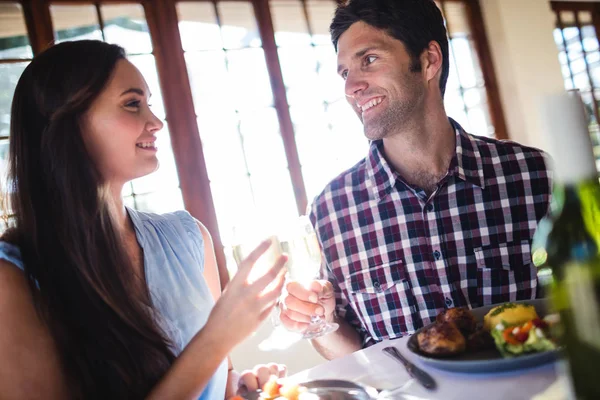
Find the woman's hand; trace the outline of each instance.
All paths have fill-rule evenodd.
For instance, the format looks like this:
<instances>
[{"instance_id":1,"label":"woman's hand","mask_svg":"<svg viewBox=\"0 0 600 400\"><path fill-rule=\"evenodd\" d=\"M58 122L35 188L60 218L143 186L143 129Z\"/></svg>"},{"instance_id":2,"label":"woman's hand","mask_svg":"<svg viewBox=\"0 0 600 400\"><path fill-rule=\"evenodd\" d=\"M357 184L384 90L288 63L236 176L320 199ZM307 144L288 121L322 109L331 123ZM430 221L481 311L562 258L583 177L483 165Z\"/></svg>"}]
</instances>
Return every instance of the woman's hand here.
<instances>
[{"instance_id":1,"label":"woman's hand","mask_svg":"<svg viewBox=\"0 0 600 400\"><path fill-rule=\"evenodd\" d=\"M243 394L261 389L263 388L265 384L272 378L270 377L282 378L286 376L287 370L285 365L273 363L270 363L266 365L261 364L256 366L251 370L246 370L242 372L238 383L238 394Z\"/></svg>"},{"instance_id":2,"label":"woman's hand","mask_svg":"<svg viewBox=\"0 0 600 400\"><path fill-rule=\"evenodd\" d=\"M221 342L231 348L239 343L256 330L258 326L270 313L281 293L284 282L285 274L284 264L287 260L287 256L280 256L266 274L250 283L248 278L258 258L271 246L271 240L265 240L241 262L237 273L229 283L216 303L209 317L206 326L218 334Z\"/></svg>"}]
</instances>

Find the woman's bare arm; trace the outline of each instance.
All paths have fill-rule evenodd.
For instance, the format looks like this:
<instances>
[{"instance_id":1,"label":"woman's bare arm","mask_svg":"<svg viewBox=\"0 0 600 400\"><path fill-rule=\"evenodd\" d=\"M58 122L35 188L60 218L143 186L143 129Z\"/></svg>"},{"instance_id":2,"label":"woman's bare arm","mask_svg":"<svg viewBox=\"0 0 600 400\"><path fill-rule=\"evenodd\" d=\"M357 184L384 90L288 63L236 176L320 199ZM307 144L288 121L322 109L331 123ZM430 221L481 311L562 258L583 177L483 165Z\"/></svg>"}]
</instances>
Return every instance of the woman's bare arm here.
<instances>
[{"instance_id":1,"label":"woman's bare arm","mask_svg":"<svg viewBox=\"0 0 600 400\"><path fill-rule=\"evenodd\" d=\"M17 399L22 400L45 399L68 399L68 393L65 376L61 370L60 358L54 341L48 328L40 318L35 309L28 283L24 273L14 265L4 260L0 260L0 355L0 390L2 399Z\"/></svg>"}]
</instances>

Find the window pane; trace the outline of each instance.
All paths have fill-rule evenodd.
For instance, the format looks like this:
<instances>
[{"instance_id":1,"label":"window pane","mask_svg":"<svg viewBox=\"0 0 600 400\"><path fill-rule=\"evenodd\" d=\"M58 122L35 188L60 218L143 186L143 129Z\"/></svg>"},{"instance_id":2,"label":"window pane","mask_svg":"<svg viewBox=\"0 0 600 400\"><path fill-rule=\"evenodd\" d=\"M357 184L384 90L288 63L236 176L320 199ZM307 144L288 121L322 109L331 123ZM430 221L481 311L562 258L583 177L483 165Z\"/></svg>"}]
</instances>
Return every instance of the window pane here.
<instances>
[{"instance_id":1,"label":"window pane","mask_svg":"<svg viewBox=\"0 0 600 400\"><path fill-rule=\"evenodd\" d=\"M25 22L21 6L17 3L0 3L0 59L21 59L19 58L30 59L33 55L28 36Z\"/></svg>"},{"instance_id":2,"label":"window pane","mask_svg":"<svg viewBox=\"0 0 600 400\"><path fill-rule=\"evenodd\" d=\"M240 113L240 131L242 135L249 173L254 174L276 169L287 171L287 162L279 127L277 115L274 108L269 107L264 109Z\"/></svg>"},{"instance_id":3,"label":"window pane","mask_svg":"<svg viewBox=\"0 0 600 400\"><path fill-rule=\"evenodd\" d=\"M252 174L250 178L254 194L256 207L258 215L262 215L276 225L278 221L289 221L294 217L298 215L294 194L288 169L274 168L273 169L261 171L260 173Z\"/></svg>"},{"instance_id":4,"label":"window pane","mask_svg":"<svg viewBox=\"0 0 600 400\"><path fill-rule=\"evenodd\" d=\"M84 39L103 40L96 9L93 5L50 5L50 11L55 32L55 38L57 43L69 40L80 40Z\"/></svg>"},{"instance_id":5,"label":"window pane","mask_svg":"<svg viewBox=\"0 0 600 400\"><path fill-rule=\"evenodd\" d=\"M21 63L16 63L0 64L0 138L9 136L11 106L16 86L21 75L28 64L28 62Z\"/></svg>"},{"instance_id":6,"label":"window pane","mask_svg":"<svg viewBox=\"0 0 600 400\"><path fill-rule=\"evenodd\" d=\"M454 55L455 61L457 63L457 67L456 71L458 75L461 86L465 88L475 87L477 85L482 83L483 79L481 75L481 71L478 67L478 61L474 49L472 48L469 40L464 38L456 38L451 40L452 44L451 51Z\"/></svg>"},{"instance_id":7,"label":"window pane","mask_svg":"<svg viewBox=\"0 0 600 400\"><path fill-rule=\"evenodd\" d=\"M193 95L195 109L198 116L211 113L219 107L232 106L232 98L235 94L234 90L231 88L228 76L226 63L225 52L221 50L216 51L188 52L184 53L191 87ZM244 87L237 87L238 92L245 89Z\"/></svg>"},{"instance_id":8,"label":"window pane","mask_svg":"<svg viewBox=\"0 0 600 400\"><path fill-rule=\"evenodd\" d=\"M460 90L446 90L444 99L444 103L447 114L457 121L466 131L471 131L471 127L465 110L465 106L463 98Z\"/></svg>"},{"instance_id":9,"label":"window pane","mask_svg":"<svg viewBox=\"0 0 600 400\"><path fill-rule=\"evenodd\" d=\"M273 98L263 49L248 49L227 51L229 75L229 86L236 91L230 94L230 101L239 109L262 108L273 104Z\"/></svg>"},{"instance_id":10,"label":"window pane","mask_svg":"<svg viewBox=\"0 0 600 400\"><path fill-rule=\"evenodd\" d=\"M217 183L236 179L241 176L248 176L248 168L244 151L241 135L239 131L239 121L237 115L234 111L230 111L214 109L212 113L204 113L198 117L198 127L202 140L203 151L210 180Z\"/></svg>"},{"instance_id":11,"label":"window pane","mask_svg":"<svg viewBox=\"0 0 600 400\"><path fill-rule=\"evenodd\" d=\"M275 31L275 37L277 46L305 46L311 44L311 38L308 32L306 20L304 17L298 18L300 16L304 16L304 12L300 1L284 0L273 0L269 2Z\"/></svg>"},{"instance_id":12,"label":"window pane","mask_svg":"<svg viewBox=\"0 0 600 400\"><path fill-rule=\"evenodd\" d=\"M492 128L487 106L484 103L484 105L468 109L468 116L471 127L471 133L476 135L492 137L494 136L494 132Z\"/></svg>"},{"instance_id":13,"label":"window pane","mask_svg":"<svg viewBox=\"0 0 600 400\"><path fill-rule=\"evenodd\" d=\"M253 10L250 2L228 1L218 1L218 7L222 26L221 30L225 49L233 49L251 47L261 47L262 45Z\"/></svg>"},{"instance_id":14,"label":"window pane","mask_svg":"<svg viewBox=\"0 0 600 400\"><path fill-rule=\"evenodd\" d=\"M317 70L317 63L316 54L312 46L299 46L291 47L279 48L278 53L281 65L284 82L287 88L288 100L289 104L295 104L315 101L315 94L319 93Z\"/></svg>"},{"instance_id":15,"label":"window pane","mask_svg":"<svg viewBox=\"0 0 600 400\"><path fill-rule=\"evenodd\" d=\"M184 51L205 50L214 50L223 48L223 44L221 38L221 33L219 28L213 4L208 2L200 2L189 3L177 3L177 8L179 20L179 27L183 49Z\"/></svg>"},{"instance_id":16,"label":"window pane","mask_svg":"<svg viewBox=\"0 0 600 400\"><path fill-rule=\"evenodd\" d=\"M582 27L581 31L583 36L583 46L585 51L589 53L590 52L597 51L599 47L598 40L596 36L595 29L592 25L588 25Z\"/></svg>"},{"instance_id":17,"label":"window pane","mask_svg":"<svg viewBox=\"0 0 600 400\"><path fill-rule=\"evenodd\" d=\"M317 84L324 101L331 103L343 98L345 98L344 91L344 81L337 73L337 56L332 45L315 46L315 54L317 58L318 83Z\"/></svg>"},{"instance_id":18,"label":"window pane","mask_svg":"<svg viewBox=\"0 0 600 400\"><path fill-rule=\"evenodd\" d=\"M236 231L246 226L256 217L255 200L248 175L241 175L224 181L215 181L211 182L211 191L215 206L219 227L219 231L222 241L225 246L232 245L233 240L236 235Z\"/></svg>"},{"instance_id":19,"label":"window pane","mask_svg":"<svg viewBox=\"0 0 600 400\"><path fill-rule=\"evenodd\" d=\"M102 17L104 22L104 31L106 42L117 44L124 48L128 54L143 54L152 52L152 45L143 7L138 4L133 5L103 5L101 8Z\"/></svg>"}]
</instances>

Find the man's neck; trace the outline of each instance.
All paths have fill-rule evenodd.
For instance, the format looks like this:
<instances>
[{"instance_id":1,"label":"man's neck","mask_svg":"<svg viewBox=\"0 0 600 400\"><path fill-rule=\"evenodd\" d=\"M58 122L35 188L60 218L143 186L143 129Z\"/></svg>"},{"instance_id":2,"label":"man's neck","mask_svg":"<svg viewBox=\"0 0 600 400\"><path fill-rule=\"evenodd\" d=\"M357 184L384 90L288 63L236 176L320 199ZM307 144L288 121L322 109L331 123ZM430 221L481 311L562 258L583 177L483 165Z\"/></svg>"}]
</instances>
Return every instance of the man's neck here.
<instances>
[{"instance_id":1,"label":"man's neck","mask_svg":"<svg viewBox=\"0 0 600 400\"><path fill-rule=\"evenodd\" d=\"M430 193L434 191L437 184L446 174L455 151L455 135L454 130L442 106L432 112L425 112L421 118L414 119L396 132L383 140L383 146L386 159L393 169L406 181Z\"/></svg>"}]
</instances>

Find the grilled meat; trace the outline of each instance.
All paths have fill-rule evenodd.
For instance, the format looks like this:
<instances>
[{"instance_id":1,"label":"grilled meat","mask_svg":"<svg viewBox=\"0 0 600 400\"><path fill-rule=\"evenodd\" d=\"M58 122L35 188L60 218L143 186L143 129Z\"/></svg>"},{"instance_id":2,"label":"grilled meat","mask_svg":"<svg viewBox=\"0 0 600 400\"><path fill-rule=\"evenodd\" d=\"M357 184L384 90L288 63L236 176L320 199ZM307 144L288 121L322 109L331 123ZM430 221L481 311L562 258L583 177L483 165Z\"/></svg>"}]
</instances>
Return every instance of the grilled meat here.
<instances>
[{"instance_id":1,"label":"grilled meat","mask_svg":"<svg viewBox=\"0 0 600 400\"><path fill-rule=\"evenodd\" d=\"M456 323L444 321L435 323L428 328L418 333L417 338L418 344L421 351L428 354L438 356L449 356L459 354L465 351L466 347L466 342L465 338L458 328Z\"/></svg>"},{"instance_id":2,"label":"grilled meat","mask_svg":"<svg viewBox=\"0 0 600 400\"><path fill-rule=\"evenodd\" d=\"M495 347L494 339L488 331L483 328L479 328L467 338L467 349L469 352L473 352L485 350L494 349Z\"/></svg>"},{"instance_id":3,"label":"grilled meat","mask_svg":"<svg viewBox=\"0 0 600 400\"><path fill-rule=\"evenodd\" d=\"M458 328L463 334L466 337L475 332L476 328L476 321L471 312L468 308L464 307L458 308L451 308L444 311L437 315L436 320L438 322L451 322L455 323Z\"/></svg>"}]
</instances>

